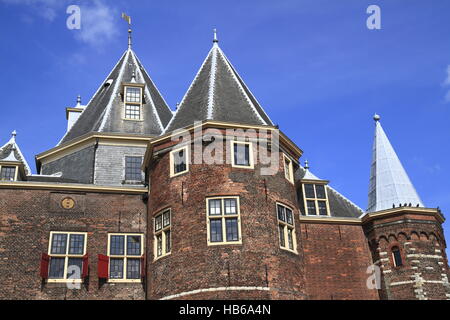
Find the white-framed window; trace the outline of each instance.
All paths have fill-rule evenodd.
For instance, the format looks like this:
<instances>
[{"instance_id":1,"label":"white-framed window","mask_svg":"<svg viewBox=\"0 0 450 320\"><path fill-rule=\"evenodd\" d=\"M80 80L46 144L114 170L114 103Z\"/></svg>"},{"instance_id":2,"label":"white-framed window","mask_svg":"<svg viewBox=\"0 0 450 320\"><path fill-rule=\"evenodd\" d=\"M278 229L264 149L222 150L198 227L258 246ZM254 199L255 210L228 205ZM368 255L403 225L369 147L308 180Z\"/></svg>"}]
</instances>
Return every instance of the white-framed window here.
<instances>
[{"instance_id":1,"label":"white-framed window","mask_svg":"<svg viewBox=\"0 0 450 320\"><path fill-rule=\"evenodd\" d=\"M142 182L143 179L141 165L142 167L142 156L125 156L125 181L129 181Z\"/></svg>"},{"instance_id":2,"label":"white-framed window","mask_svg":"<svg viewBox=\"0 0 450 320\"><path fill-rule=\"evenodd\" d=\"M48 278L48 282L66 282L70 281L75 282L82 282L83 260L86 254L87 233L83 232L68 232L52 231L50 234L50 238L48 250L49 261Z\"/></svg>"},{"instance_id":3,"label":"white-framed window","mask_svg":"<svg viewBox=\"0 0 450 320\"><path fill-rule=\"evenodd\" d=\"M276 203L277 213L279 237L280 248L288 250L297 253L297 245L295 233L295 227L293 210L289 207L280 203Z\"/></svg>"},{"instance_id":4,"label":"white-framed window","mask_svg":"<svg viewBox=\"0 0 450 320\"><path fill-rule=\"evenodd\" d=\"M240 206L239 197L235 196L225 196L223 197L212 197L206 198L207 218L207 241L208 245L234 244L238 244L242 243L240 220Z\"/></svg>"},{"instance_id":5,"label":"white-framed window","mask_svg":"<svg viewBox=\"0 0 450 320\"><path fill-rule=\"evenodd\" d=\"M157 214L154 219L154 258L155 260L167 255L170 254L172 246L171 243L171 209L166 209Z\"/></svg>"},{"instance_id":6,"label":"white-framed window","mask_svg":"<svg viewBox=\"0 0 450 320\"><path fill-rule=\"evenodd\" d=\"M140 282L142 271L141 271L144 252L144 237L142 234L134 233L108 233L108 245L109 269L108 271L109 275L109 282Z\"/></svg>"},{"instance_id":7,"label":"white-framed window","mask_svg":"<svg viewBox=\"0 0 450 320\"><path fill-rule=\"evenodd\" d=\"M330 212L328 198L326 190L326 185L322 184L304 183L302 186L303 190L305 211L306 211L306 215L312 215L329 216Z\"/></svg>"},{"instance_id":8,"label":"white-framed window","mask_svg":"<svg viewBox=\"0 0 450 320\"><path fill-rule=\"evenodd\" d=\"M17 179L18 167L16 166L9 166L3 165L5 166L0 166L0 181L16 181Z\"/></svg>"},{"instance_id":9,"label":"white-framed window","mask_svg":"<svg viewBox=\"0 0 450 320\"><path fill-rule=\"evenodd\" d=\"M253 150L253 146L252 142L235 141L231 141L231 157L232 167L253 169L254 167Z\"/></svg>"},{"instance_id":10,"label":"white-framed window","mask_svg":"<svg viewBox=\"0 0 450 320\"><path fill-rule=\"evenodd\" d=\"M294 184L293 164L292 160L287 156L283 153L284 175L285 174L286 179L293 184Z\"/></svg>"},{"instance_id":11,"label":"white-framed window","mask_svg":"<svg viewBox=\"0 0 450 320\"><path fill-rule=\"evenodd\" d=\"M124 114L124 119L129 120L142 120L142 88L138 87L126 86L125 89L125 94L124 103L125 107Z\"/></svg>"},{"instance_id":12,"label":"white-framed window","mask_svg":"<svg viewBox=\"0 0 450 320\"><path fill-rule=\"evenodd\" d=\"M180 175L189 171L189 161L190 157L189 155L188 146L186 146L174 150L170 152L170 177L174 177L175 176Z\"/></svg>"}]
</instances>

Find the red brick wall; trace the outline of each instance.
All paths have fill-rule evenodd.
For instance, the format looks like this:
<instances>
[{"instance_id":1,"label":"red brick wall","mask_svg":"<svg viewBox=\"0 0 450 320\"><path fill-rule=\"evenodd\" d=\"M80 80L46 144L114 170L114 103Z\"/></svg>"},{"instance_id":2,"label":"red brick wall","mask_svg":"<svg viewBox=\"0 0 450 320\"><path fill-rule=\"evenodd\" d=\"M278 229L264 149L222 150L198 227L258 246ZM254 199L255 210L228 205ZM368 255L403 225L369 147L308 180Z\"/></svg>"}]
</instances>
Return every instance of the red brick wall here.
<instances>
[{"instance_id":1,"label":"red brick wall","mask_svg":"<svg viewBox=\"0 0 450 320\"><path fill-rule=\"evenodd\" d=\"M146 206L139 195L87 193L63 193L40 190L16 190L0 189L0 299L145 299L142 284L105 284L100 287L97 275L97 254L107 254L107 232L146 232ZM50 231L79 231L88 233L87 244L87 251L90 259L89 280L87 285L82 285L81 290L69 290L65 284L42 284L39 273L41 253L48 251L49 237ZM66 196L72 197L76 202L75 208L69 210L62 209L58 203Z\"/></svg>"},{"instance_id":2,"label":"red brick wall","mask_svg":"<svg viewBox=\"0 0 450 320\"><path fill-rule=\"evenodd\" d=\"M285 179L283 168L275 176L260 176L258 165L254 170L234 168L227 164L220 165L192 164L188 173L173 178L169 178L169 152L158 156L149 173L151 185L149 203L149 213L151 217L167 206L172 209L172 253L151 263L149 267L154 270L149 279L149 297L155 299L194 290L231 286L271 287L270 293L262 291L251 293L246 292L222 293L197 293L194 298L222 297L229 296L234 298L243 297L250 294L260 298L301 299L305 298L305 286L302 268L303 258L300 239L299 214L294 186ZM206 196L234 195L240 197L241 210L242 244L213 246L207 246ZM278 228L276 210L276 201L282 202L294 209L299 255L279 249ZM149 221L149 247L153 247L153 221Z\"/></svg>"},{"instance_id":3,"label":"red brick wall","mask_svg":"<svg viewBox=\"0 0 450 320\"><path fill-rule=\"evenodd\" d=\"M377 290L368 290L366 283L367 279L370 275L366 273L368 267L372 264L372 259L368 248L367 241L362 229L360 225L345 225L317 224L307 223L302 225L302 232L301 232L305 258L305 268L306 284L308 299L378 299L378 294Z\"/></svg>"}]
</instances>

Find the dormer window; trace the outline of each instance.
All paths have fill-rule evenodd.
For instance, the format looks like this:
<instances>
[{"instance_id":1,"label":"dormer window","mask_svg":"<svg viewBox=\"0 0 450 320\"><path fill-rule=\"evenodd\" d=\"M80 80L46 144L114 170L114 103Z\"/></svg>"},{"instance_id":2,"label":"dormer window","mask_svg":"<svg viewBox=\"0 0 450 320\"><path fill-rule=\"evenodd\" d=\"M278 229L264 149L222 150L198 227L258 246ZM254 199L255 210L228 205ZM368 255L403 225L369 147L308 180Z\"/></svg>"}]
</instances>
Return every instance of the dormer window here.
<instances>
[{"instance_id":1,"label":"dormer window","mask_svg":"<svg viewBox=\"0 0 450 320\"><path fill-rule=\"evenodd\" d=\"M315 215L326 216L330 215L329 205L326 190L324 184L320 184L304 183L303 186L304 201L305 209L307 215Z\"/></svg>"},{"instance_id":2,"label":"dormer window","mask_svg":"<svg viewBox=\"0 0 450 320\"><path fill-rule=\"evenodd\" d=\"M16 179L16 167L14 166L1 166L0 173L0 180L3 181L15 181Z\"/></svg>"},{"instance_id":3,"label":"dormer window","mask_svg":"<svg viewBox=\"0 0 450 320\"><path fill-rule=\"evenodd\" d=\"M125 107L124 114L124 119L129 120L142 120L142 101L143 96L142 92L143 88L139 86L124 86L124 103Z\"/></svg>"},{"instance_id":4,"label":"dormer window","mask_svg":"<svg viewBox=\"0 0 450 320\"><path fill-rule=\"evenodd\" d=\"M293 168L292 161L289 157L284 154L283 153L284 169L285 177L289 182L294 183Z\"/></svg>"}]
</instances>

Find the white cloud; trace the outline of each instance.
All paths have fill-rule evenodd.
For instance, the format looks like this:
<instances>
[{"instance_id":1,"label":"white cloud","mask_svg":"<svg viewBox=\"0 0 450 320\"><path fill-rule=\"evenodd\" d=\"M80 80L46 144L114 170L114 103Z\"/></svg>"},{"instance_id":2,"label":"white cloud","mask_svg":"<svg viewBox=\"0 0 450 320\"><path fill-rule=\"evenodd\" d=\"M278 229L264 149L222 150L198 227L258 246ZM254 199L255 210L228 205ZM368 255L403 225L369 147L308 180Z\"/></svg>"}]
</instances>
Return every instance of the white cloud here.
<instances>
[{"instance_id":1,"label":"white cloud","mask_svg":"<svg viewBox=\"0 0 450 320\"><path fill-rule=\"evenodd\" d=\"M450 87L450 65L448 65L447 68L447 77L444 82L443 85L443 86L448 87ZM445 102L450 103L450 89L449 89L446 94L445 97Z\"/></svg>"},{"instance_id":2,"label":"white cloud","mask_svg":"<svg viewBox=\"0 0 450 320\"><path fill-rule=\"evenodd\" d=\"M117 23L120 22L120 17L117 9L110 7L102 1L98 0L95 0L88 5L84 5L80 6L81 10L81 30L74 30L75 38L80 41L96 47L100 47L111 40L117 35L118 31Z\"/></svg>"},{"instance_id":3,"label":"white cloud","mask_svg":"<svg viewBox=\"0 0 450 320\"><path fill-rule=\"evenodd\" d=\"M114 38L118 32L118 28L117 24L120 23L120 16L118 10L114 7L110 5L110 1L102 0L84 0L78 1L81 11L81 29L77 30L69 30L75 39L83 43L99 48L103 46ZM0 2L9 5L18 5L25 6L30 10L21 14L21 20L28 24L32 24L37 21L36 19L42 18L50 23L55 21L56 17L61 17L66 20L69 16L66 12L67 7L72 4L72 0L0 0Z\"/></svg>"}]
</instances>

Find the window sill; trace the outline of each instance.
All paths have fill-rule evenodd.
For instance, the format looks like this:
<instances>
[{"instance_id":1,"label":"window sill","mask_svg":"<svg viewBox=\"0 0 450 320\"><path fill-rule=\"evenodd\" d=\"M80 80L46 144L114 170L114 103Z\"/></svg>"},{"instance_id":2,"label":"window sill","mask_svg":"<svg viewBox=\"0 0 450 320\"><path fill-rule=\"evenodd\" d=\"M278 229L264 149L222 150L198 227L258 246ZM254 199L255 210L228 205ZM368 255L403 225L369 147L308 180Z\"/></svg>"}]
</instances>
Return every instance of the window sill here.
<instances>
[{"instance_id":1,"label":"window sill","mask_svg":"<svg viewBox=\"0 0 450 320\"><path fill-rule=\"evenodd\" d=\"M68 283L66 284L73 283L71 284L83 283L83 280L81 279L47 279L47 283Z\"/></svg>"},{"instance_id":2,"label":"window sill","mask_svg":"<svg viewBox=\"0 0 450 320\"><path fill-rule=\"evenodd\" d=\"M291 253L298 255L298 251L289 249L288 248L280 247L281 250Z\"/></svg>"},{"instance_id":3,"label":"window sill","mask_svg":"<svg viewBox=\"0 0 450 320\"><path fill-rule=\"evenodd\" d=\"M249 166L239 165L232 164L233 169L234 168L245 169L254 169L254 166L252 165Z\"/></svg>"},{"instance_id":4,"label":"window sill","mask_svg":"<svg viewBox=\"0 0 450 320\"><path fill-rule=\"evenodd\" d=\"M110 283L140 283L143 281L140 279L108 279L107 282Z\"/></svg>"},{"instance_id":5,"label":"window sill","mask_svg":"<svg viewBox=\"0 0 450 320\"><path fill-rule=\"evenodd\" d=\"M144 185L144 181L132 180L123 180L122 183L124 185Z\"/></svg>"},{"instance_id":6,"label":"window sill","mask_svg":"<svg viewBox=\"0 0 450 320\"><path fill-rule=\"evenodd\" d=\"M241 241L225 242L209 242L208 240L208 246L215 246L232 245L242 245L242 241L240 240Z\"/></svg>"},{"instance_id":7,"label":"window sill","mask_svg":"<svg viewBox=\"0 0 450 320\"><path fill-rule=\"evenodd\" d=\"M186 171L178 172L180 173L171 174L170 177L171 178L180 176L189 172L187 169Z\"/></svg>"},{"instance_id":8,"label":"window sill","mask_svg":"<svg viewBox=\"0 0 450 320\"><path fill-rule=\"evenodd\" d=\"M161 259L171 255L171 252L168 253L154 258L153 262L159 261Z\"/></svg>"},{"instance_id":9,"label":"window sill","mask_svg":"<svg viewBox=\"0 0 450 320\"><path fill-rule=\"evenodd\" d=\"M141 119L134 119L122 118L122 120L127 121L131 121L142 122L145 120Z\"/></svg>"}]
</instances>

